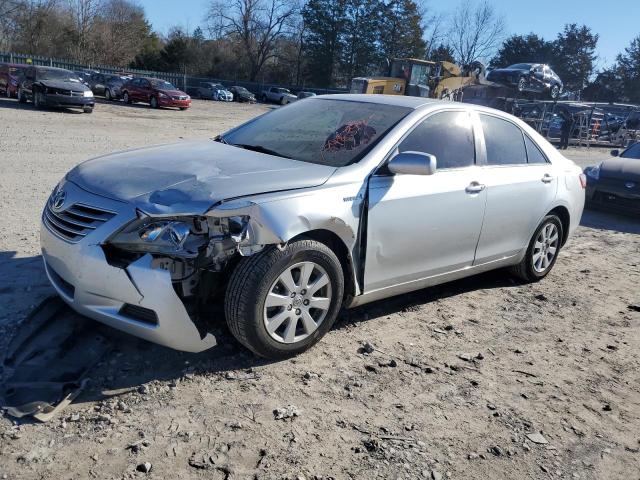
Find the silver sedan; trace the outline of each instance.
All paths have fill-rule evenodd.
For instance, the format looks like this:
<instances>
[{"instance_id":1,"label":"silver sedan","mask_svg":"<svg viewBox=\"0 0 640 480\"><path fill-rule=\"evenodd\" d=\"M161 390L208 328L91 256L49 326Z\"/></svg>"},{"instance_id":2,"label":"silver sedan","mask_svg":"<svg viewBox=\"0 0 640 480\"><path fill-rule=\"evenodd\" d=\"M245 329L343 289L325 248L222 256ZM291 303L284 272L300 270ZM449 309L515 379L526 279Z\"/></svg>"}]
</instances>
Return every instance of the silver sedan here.
<instances>
[{"instance_id":1,"label":"silver sedan","mask_svg":"<svg viewBox=\"0 0 640 480\"><path fill-rule=\"evenodd\" d=\"M209 317L202 305L222 302L228 327L239 342L261 356L280 359L309 349L330 329L342 307L347 308L506 266L524 282L542 280L554 266L560 250L579 223L584 203L585 178L581 171L526 124L502 112L471 105L400 96L334 95L310 98L260 116L212 140L153 147L112 154L85 162L70 171L53 192L42 214L41 244L48 277L62 298L78 312L139 337L184 351L200 351L217 344L212 329L218 319Z\"/></svg>"}]
</instances>

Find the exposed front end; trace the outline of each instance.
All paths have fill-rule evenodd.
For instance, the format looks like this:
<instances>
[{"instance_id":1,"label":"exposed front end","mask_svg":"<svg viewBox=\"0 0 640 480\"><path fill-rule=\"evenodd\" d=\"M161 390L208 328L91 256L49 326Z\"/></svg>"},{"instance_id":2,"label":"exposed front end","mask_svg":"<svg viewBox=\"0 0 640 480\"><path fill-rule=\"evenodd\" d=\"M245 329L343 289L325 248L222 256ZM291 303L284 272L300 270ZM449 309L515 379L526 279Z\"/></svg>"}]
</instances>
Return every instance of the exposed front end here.
<instances>
[{"instance_id":1,"label":"exposed front end","mask_svg":"<svg viewBox=\"0 0 640 480\"><path fill-rule=\"evenodd\" d=\"M41 229L41 248L47 274L53 286L66 303L79 313L135 336L179 350L197 352L214 346L217 342L211 334L196 326L185 305L175 289L172 274L166 263L157 260L149 253L122 258L110 256L104 241L139 216L132 205L89 193L70 182L63 182L53 193L43 211Z\"/></svg>"}]
</instances>

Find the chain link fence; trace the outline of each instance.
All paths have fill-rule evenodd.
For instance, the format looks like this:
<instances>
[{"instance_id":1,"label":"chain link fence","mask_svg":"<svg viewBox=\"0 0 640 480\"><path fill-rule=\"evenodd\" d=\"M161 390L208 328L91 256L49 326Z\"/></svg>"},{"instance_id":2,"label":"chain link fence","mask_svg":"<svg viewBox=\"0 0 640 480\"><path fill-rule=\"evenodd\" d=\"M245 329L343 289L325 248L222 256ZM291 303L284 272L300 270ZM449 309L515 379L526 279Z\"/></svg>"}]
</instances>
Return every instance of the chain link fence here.
<instances>
[{"instance_id":1,"label":"chain link fence","mask_svg":"<svg viewBox=\"0 0 640 480\"><path fill-rule=\"evenodd\" d=\"M280 87L287 88L294 93L304 90L318 94L347 93L347 89L331 88L317 88L267 83L255 82L189 75L172 72L151 71L102 65L83 64L71 60L8 52L0 52L0 63L30 64L35 65L56 67L78 72L85 71L98 71L102 73L121 73L125 72L137 76L142 76L158 78L168 81L189 94L203 82L209 82L220 83L226 87L234 86L241 86L258 95L264 90L271 87Z\"/></svg>"}]
</instances>

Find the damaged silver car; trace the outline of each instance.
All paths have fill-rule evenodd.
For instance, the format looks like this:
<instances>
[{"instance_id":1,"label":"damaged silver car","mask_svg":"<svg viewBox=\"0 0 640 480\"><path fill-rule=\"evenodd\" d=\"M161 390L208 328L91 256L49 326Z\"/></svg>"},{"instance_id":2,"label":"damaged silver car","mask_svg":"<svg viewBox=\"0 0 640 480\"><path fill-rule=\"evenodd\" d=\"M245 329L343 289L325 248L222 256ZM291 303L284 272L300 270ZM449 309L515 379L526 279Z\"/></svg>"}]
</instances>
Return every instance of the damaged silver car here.
<instances>
[{"instance_id":1,"label":"damaged silver car","mask_svg":"<svg viewBox=\"0 0 640 480\"><path fill-rule=\"evenodd\" d=\"M476 106L400 96L333 95L314 97L265 114L212 140L181 143L127 151L89 160L70 171L53 192L42 214L41 244L48 277L62 298L78 312L126 332L180 350L198 352L216 344L213 327L218 319L203 305L222 304L228 327L239 342L263 357L281 358L307 350L331 328L341 307L351 307L497 268L509 267L525 281L538 281L551 271L560 250L578 224L583 209L585 181L581 171L526 124L502 112Z\"/></svg>"}]
</instances>

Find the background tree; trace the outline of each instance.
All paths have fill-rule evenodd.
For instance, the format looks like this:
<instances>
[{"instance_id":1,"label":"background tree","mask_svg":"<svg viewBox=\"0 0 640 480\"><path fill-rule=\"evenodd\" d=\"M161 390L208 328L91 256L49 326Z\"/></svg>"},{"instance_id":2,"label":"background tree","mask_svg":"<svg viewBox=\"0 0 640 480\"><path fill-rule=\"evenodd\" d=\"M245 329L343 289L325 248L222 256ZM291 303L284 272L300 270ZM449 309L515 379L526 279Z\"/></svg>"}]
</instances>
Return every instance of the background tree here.
<instances>
[{"instance_id":1,"label":"background tree","mask_svg":"<svg viewBox=\"0 0 640 480\"><path fill-rule=\"evenodd\" d=\"M499 46L504 34L505 26L503 18L488 1L484 0L475 3L470 0L463 0L453 14L449 32L449 41L458 62L462 65L466 65L478 60L483 61L492 57Z\"/></svg>"},{"instance_id":2,"label":"background tree","mask_svg":"<svg viewBox=\"0 0 640 480\"><path fill-rule=\"evenodd\" d=\"M559 33L557 38L553 43L555 58L552 63L554 69L563 81L565 91L581 91L588 83L594 72L597 57L595 53L599 36L591 32L591 29L586 26L579 26L575 24L565 25L563 32Z\"/></svg>"},{"instance_id":3,"label":"background tree","mask_svg":"<svg viewBox=\"0 0 640 480\"><path fill-rule=\"evenodd\" d=\"M236 39L241 47L243 55L240 56L248 63L249 79L255 82L266 62L274 57L274 51L277 41L286 33L297 10L297 4L289 0L234 0L228 1L216 0L209 6L208 20L211 32L217 37L228 36Z\"/></svg>"},{"instance_id":4,"label":"background tree","mask_svg":"<svg viewBox=\"0 0 640 480\"><path fill-rule=\"evenodd\" d=\"M450 62L455 63L454 57L455 53L451 47L447 45L441 43L430 51L430 53L427 59L435 62L442 61L446 61Z\"/></svg>"},{"instance_id":5,"label":"background tree","mask_svg":"<svg viewBox=\"0 0 640 480\"><path fill-rule=\"evenodd\" d=\"M393 58L425 58L427 44L423 38L424 30L422 15L419 11L418 6L413 0L392 0L383 5L381 19L379 27L381 47L381 54L388 62Z\"/></svg>"},{"instance_id":6,"label":"background tree","mask_svg":"<svg viewBox=\"0 0 640 480\"><path fill-rule=\"evenodd\" d=\"M554 43L547 41L532 32L526 35L514 35L505 40L495 57L494 56L489 65L494 68L503 68L513 64L520 63L531 62L549 64L553 67L555 57L554 52Z\"/></svg>"},{"instance_id":7,"label":"background tree","mask_svg":"<svg viewBox=\"0 0 640 480\"><path fill-rule=\"evenodd\" d=\"M631 42L630 46L626 48L624 52L618 55L615 68L616 76L622 86L623 96L622 100L630 102L640 103L640 35Z\"/></svg>"},{"instance_id":8,"label":"background tree","mask_svg":"<svg viewBox=\"0 0 640 480\"><path fill-rule=\"evenodd\" d=\"M308 72L311 84L316 85L329 85L334 83L338 74L340 56L344 45L344 33L347 22L346 9L346 0L309 0L303 10L303 17L305 24L304 45L303 49L308 62Z\"/></svg>"}]
</instances>

